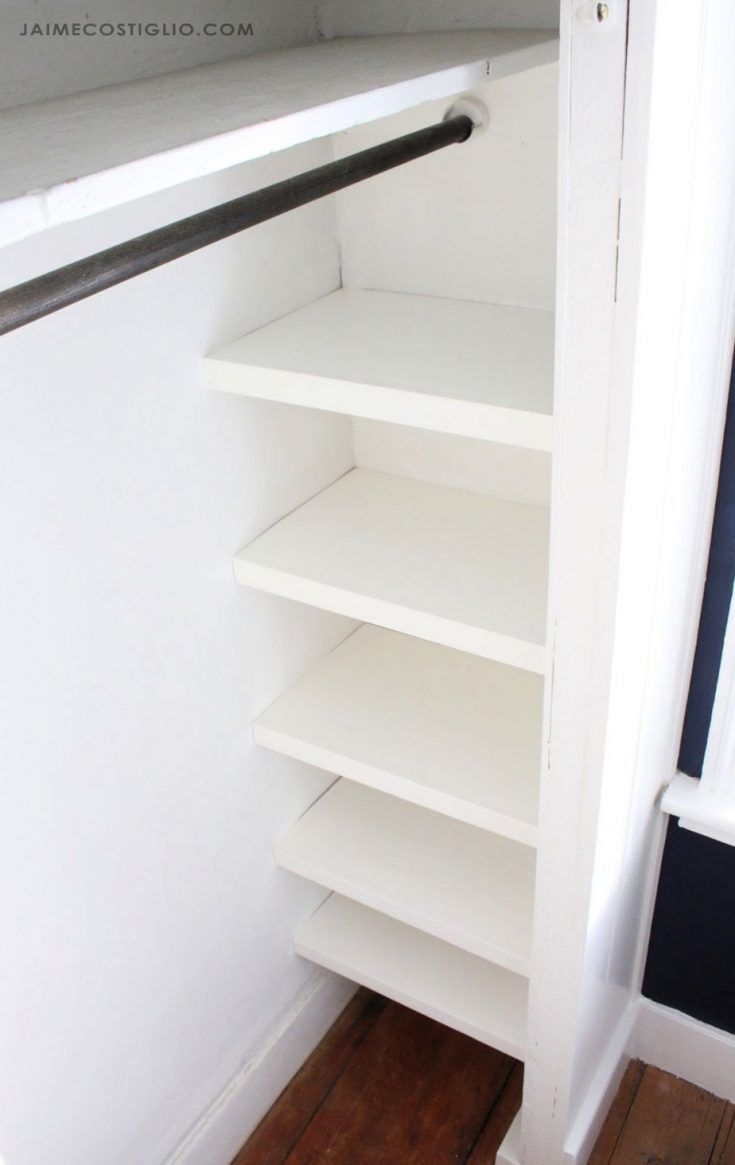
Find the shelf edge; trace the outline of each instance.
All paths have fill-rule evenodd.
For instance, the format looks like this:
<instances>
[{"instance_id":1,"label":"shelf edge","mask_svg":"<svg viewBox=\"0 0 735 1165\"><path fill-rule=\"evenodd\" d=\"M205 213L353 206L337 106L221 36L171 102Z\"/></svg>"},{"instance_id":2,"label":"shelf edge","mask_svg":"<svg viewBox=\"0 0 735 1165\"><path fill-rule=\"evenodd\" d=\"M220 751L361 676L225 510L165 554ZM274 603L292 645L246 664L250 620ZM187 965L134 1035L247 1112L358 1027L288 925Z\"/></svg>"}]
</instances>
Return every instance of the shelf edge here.
<instances>
[{"instance_id":1,"label":"shelf edge","mask_svg":"<svg viewBox=\"0 0 735 1165\"><path fill-rule=\"evenodd\" d=\"M551 415L486 403L422 393L415 389L402 389L354 380L338 379L298 371L243 364L211 356L204 361L209 387L213 390L255 399L332 412L545 452L551 452L553 445L553 419Z\"/></svg>"},{"instance_id":2,"label":"shelf edge","mask_svg":"<svg viewBox=\"0 0 735 1165\"><path fill-rule=\"evenodd\" d=\"M534 848L538 846L538 826L503 813L474 804L391 772L379 769L355 759L309 743L262 724L257 719L252 725L254 740L262 747L353 781L429 810Z\"/></svg>"},{"instance_id":3,"label":"shelf edge","mask_svg":"<svg viewBox=\"0 0 735 1165\"><path fill-rule=\"evenodd\" d=\"M418 912L398 904L389 903L380 895L328 870L318 868L314 863L289 852L287 834L273 849L275 861L279 867L324 887L342 896L457 948L524 978L531 978L531 959L493 943L478 940L447 928L447 933L441 933L427 924L427 919Z\"/></svg>"},{"instance_id":4,"label":"shelf edge","mask_svg":"<svg viewBox=\"0 0 735 1165\"><path fill-rule=\"evenodd\" d=\"M410 635L538 674L545 675L547 670L547 649L544 645L456 622L450 619L354 592L249 561L246 548L233 558L234 577L238 584L252 587L258 590Z\"/></svg>"}]
</instances>

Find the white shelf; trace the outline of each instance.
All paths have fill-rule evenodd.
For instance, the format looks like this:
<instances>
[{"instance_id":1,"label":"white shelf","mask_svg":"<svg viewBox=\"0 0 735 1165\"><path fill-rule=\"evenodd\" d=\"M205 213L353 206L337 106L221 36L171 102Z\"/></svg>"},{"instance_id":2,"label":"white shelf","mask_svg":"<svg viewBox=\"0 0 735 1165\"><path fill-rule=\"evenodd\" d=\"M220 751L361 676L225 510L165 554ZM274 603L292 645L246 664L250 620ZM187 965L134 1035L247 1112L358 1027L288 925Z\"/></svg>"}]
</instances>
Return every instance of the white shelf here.
<instances>
[{"instance_id":1,"label":"white shelf","mask_svg":"<svg viewBox=\"0 0 735 1165\"><path fill-rule=\"evenodd\" d=\"M557 41L549 32L510 31L462 32L340 39L203 66L9 109L0 117L0 151L4 162L0 182L0 245L216 171L470 88L488 78L522 71L556 58Z\"/></svg>"},{"instance_id":2,"label":"white shelf","mask_svg":"<svg viewBox=\"0 0 735 1165\"><path fill-rule=\"evenodd\" d=\"M549 451L552 445L553 313L539 310L378 291L341 289L256 331L211 356L205 363L210 386L223 391Z\"/></svg>"},{"instance_id":3,"label":"white shelf","mask_svg":"<svg viewBox=\"0 0 735 1165\"><path fill-rule=\"evenodd\" d=\"M274 848L278 865L387 915L521 975L530 974L530 950L533 903L535 853L531 848L346 780L339 780L302 816Z\"/></svg>"},{"instance_id":4,"label":"white shelf","mask_svg":"<svg viewBox=\"0 0 735 1165\"><path fill-rule=\"evenodd\" d=\"M521 1060L526 1056L527 983L523 978L339 896L332 894L316 913L295 934L295 949L299 954L327 968Z\"/></svg>"},{"instance_id":5,"label":"white shelf","mask_svg":"<svg viewBox=\"0 0 735 1165\"><path fill-rule=\"evenodd\" d=\"M233 559L236 581L269 592L543 674L547 662L544 641L547 580L548 512L544 507L530 506L369 470L355 469L274 525Z\"/></svg>"},{"instance_id":6,"label":"white shelf","mask_svg":"<svg viewBox=\"0 0 735 1165\"><path fill-rule=\"evenodd\" d=\"M541 749L543 682L542 677L366 624L323 659L262 714L253 725L255 740L261 745L413 803L532 846L537 842L538 777Z\"/></svg>"}]
</instances>

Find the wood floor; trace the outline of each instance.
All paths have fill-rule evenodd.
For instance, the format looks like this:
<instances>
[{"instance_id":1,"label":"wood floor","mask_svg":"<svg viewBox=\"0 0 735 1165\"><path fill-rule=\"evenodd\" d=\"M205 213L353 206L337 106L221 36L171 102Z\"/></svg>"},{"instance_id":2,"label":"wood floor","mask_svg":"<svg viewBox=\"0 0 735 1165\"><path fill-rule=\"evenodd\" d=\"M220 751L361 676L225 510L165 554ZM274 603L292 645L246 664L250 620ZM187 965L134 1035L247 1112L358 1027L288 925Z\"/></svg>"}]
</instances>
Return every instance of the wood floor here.
<instances>
[{"instance_id":1,"label":"wood floor","mask_svg":"<svg viewBox=\"0 0 735 1165\"><path fill-rule=\"evenodd\" d=\"M236 1157L232 1165L493 1165L495 1153L520 1102L523 1067L515 1060L372 993L361 989ZM629 1066L588 1165L735 1165L734 1107L661 1071L633 1061Z\"/></svg>"}]
</instances>

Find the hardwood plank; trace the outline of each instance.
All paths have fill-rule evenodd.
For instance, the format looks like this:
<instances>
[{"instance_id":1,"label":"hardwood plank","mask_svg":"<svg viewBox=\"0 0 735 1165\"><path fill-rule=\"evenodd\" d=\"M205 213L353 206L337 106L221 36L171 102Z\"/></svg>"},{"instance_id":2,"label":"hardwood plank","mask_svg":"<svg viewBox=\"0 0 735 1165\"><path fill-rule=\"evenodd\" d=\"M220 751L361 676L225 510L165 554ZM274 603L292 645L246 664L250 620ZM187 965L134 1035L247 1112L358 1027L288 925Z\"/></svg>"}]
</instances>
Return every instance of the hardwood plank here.
<instances>
[{"instance_id":1,"label":"hardwood plank","mask_svg":"<svg viewBox=\"0 0 735 1165\"><path fill-rule=\"evenodd\" d=\"M507 1079L513 1060L502 1054L396 1004L389 1004L360 1046L351 1061L288 1156L285 1165L419 1165L440 1165L464 1161Z\"/></svg>"},{"instance_id":2,"label":"hardwood plank","mask_svg":"<svg viewBox=\"0 0 735 1165\"><path fill-rule=\"evenodd\" d=\"M386 1006L387 1001L379 995L360 989L298 1073L285 1089L233 1161L232 1165L281 1165L333 1084L344 1070Z\"/></svg>"},{"instance_id":3,"label":"hardwood plank","mask_svg":"<svg viewBox=\"0 0 735 1165\"><path fill-rule=\"evenodd\" d=\"M467 1160L465 1165L494 1165L496 1154L521 1104L523 1080L523 1066L517 1061L512 1068L501 1093L490 1112L487 1120Z\"/></svg>"},{"instance_id":4,"label":"hardwood plank","mask_svg":"<svg viewBox=\"0 0 735 1165\"><path fill-rule=\"evenodd\" d=\"M728 1103L719 1129L717 1139L709 1165L735 1165L735 1105Z\"/></svg>"},{"instance_id":5,"label":"hardwood plank","mask_svg":"<svg viewBox=\"0 0 735 1165\"><path fill-rule=\"evenodd\" d=\"M639 1165L643 1162L660 1163L667 1165L697 1165L709 1162L726 1108L726 1102L693 1085L651 1066L646 1066L620 1137L609 1159L610 1165Z\"/></svg>"},{"instance_id":6,"label":"hardwood plank","mask_svg":"<svg viewBox=\"0 0 735 1165\"><path fill-rule=\"evenodd\" d=\"M645 1066L641 1061L632 1060L627 1067L617 1093L606 1118L589 1161L587 1165L607 1165L624 1128L644 1074Z\"/></svg>"}]
</instances>

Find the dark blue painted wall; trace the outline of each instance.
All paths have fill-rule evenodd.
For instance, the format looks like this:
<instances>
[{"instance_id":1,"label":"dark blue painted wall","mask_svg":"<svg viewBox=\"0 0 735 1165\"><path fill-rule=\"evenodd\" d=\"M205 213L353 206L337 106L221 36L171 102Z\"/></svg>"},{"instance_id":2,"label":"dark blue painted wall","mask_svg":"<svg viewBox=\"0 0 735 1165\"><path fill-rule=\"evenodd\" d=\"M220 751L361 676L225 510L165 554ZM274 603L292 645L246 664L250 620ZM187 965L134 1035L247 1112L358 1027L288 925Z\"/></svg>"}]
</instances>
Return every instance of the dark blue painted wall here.
<instances>
[{"instance_id":1,"label":"dark blue painted wall","mask_svg":"<svg viewBox=\"0 0 735 1165\"><path fill-rule=\"evenodd\" d=\"M735 1033L735 847L719 843L680 828L676 819L669 821L652 927L643 990L645 996ZM700 778L735 573L735 364L731 384L705 589L679 758L680 770Z\"/></svg>"}]
</instances>

